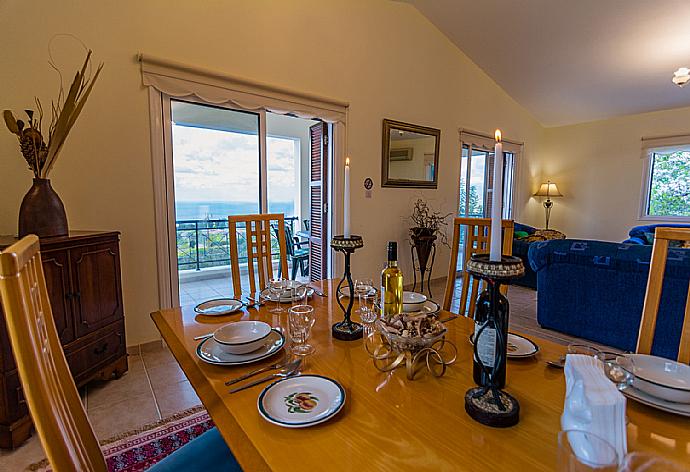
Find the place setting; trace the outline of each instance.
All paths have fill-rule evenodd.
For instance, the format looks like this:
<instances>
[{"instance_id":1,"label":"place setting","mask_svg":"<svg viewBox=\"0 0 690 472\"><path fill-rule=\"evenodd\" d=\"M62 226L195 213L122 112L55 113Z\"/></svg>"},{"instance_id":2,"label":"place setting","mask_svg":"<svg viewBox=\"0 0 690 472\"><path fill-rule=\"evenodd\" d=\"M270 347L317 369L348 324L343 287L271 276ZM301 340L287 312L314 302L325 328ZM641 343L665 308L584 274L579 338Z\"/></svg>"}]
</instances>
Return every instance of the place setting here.
<instances>
[{"instance_id":1,"label":"place setting","mask_svg":"<svg viewBox=\"0 0 690 472\"><path fill-rule=\"evenodd\" d=\"M198 337L200 342L196 350L198 358L209 364L223 366L236 366L257 363L284 352L283 356L277 361L225 381L229 394L234 394L271 381L258 395L257 406L260 416L270 423L287 428L302 428L322 423L336 415L342 408L345 402L345 390L337 381L320 375L303 373L306 356L313 355L317 348L308 342L315 319L314 308L308 304L290 306L287 310L289 342L281 331L262 321L237 321L221 326L212 333Z\"/></svg>"}]
</instances>

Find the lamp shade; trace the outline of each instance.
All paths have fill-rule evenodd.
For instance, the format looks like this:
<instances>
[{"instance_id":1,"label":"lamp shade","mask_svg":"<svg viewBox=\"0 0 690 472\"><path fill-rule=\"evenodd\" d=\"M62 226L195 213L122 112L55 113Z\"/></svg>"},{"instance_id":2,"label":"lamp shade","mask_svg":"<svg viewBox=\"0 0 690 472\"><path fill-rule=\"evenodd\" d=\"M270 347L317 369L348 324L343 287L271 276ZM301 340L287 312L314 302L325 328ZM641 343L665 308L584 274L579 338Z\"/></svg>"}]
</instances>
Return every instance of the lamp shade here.
<instances>
[{"instance_id":1,"label":"lamp shade","mask_svg":"<svg viewBox=\"0 0 690 472\"><path fill-rule=\"evenodd\" d=\"M540 187L534 196L555 197L561 197L563 196L558 189L556 184L549 181L545 183L542 183Z\"/></svg>"}]
</instances>

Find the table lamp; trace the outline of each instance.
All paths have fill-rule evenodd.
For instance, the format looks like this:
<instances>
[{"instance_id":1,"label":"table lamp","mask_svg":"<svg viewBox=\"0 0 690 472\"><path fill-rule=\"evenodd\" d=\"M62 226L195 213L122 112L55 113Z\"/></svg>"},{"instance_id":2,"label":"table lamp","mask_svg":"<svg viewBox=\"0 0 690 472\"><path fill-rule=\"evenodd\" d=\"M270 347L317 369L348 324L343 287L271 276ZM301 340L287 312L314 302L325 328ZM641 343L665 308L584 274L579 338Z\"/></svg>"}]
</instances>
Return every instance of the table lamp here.
<instances>
[{"instance_id":1,"label":"table lamp","mask_svg":"<svg viewBox=\"0 0 690 472\"><path fill-rule=\"evenodd\" d=\"M551 210L553 203L550 198L553 197L561 197L563 196L558 189L557 185L548 180L546 183L542 183L540 187L533 196L546 197L546 201L542 202L545 209L546 223L545 229L549 229L549 222Z\"/></svg>"}]
</instances>

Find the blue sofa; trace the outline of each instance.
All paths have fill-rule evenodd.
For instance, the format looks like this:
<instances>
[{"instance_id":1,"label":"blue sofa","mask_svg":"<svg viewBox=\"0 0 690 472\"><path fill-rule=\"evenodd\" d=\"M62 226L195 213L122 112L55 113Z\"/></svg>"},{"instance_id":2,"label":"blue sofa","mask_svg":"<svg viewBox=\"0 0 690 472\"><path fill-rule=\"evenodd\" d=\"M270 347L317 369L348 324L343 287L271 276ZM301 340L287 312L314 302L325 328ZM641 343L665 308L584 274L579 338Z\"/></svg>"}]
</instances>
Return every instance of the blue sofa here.
<instances>
[{"instance_id":1,"label":"blue sofa","mask_svg":"<svg viewBox=\"0 0 690 472\"><path fill-rule=\"evenodd\" d=\"M650 245L566 239L531 243L529 250L530 265L537 274L538 288L537 319L542 327L587 339L623 350L634 351L636 344L645 294L652 248ZM690 275L690 249L672 248L669 251L652 353L669 358L676 358L677 354Z\"/></svg>"}]
</instances>

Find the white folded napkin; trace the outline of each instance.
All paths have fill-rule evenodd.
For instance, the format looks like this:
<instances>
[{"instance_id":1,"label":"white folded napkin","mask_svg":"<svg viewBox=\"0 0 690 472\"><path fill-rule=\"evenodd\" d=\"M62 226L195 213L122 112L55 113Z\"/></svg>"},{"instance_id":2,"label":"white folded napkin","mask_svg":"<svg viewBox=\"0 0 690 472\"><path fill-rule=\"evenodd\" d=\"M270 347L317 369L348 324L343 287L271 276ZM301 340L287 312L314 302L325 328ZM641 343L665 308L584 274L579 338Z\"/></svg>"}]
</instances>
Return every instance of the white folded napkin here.
<instances>
[{"instance_id":1,"label":"white folded napkin","mask_svg":"<svg viewBox=\"0 0 690 472\"><path fill-rule=\"evenodd\" d=\"M561 426L563 430L575 430L586 431L606 441L614 447L618 455L618 460L622 461L627 452L626 417L626 399L616 387L606 376L603 370L602 362L592 356L577 354L569 354L566 358L565 368L566 390L566 395L563 414L561 418ZM579 458L592 460L606 452L598 450L590 444L571 444L575 453Z\"/></svg>"}]
</instances>

